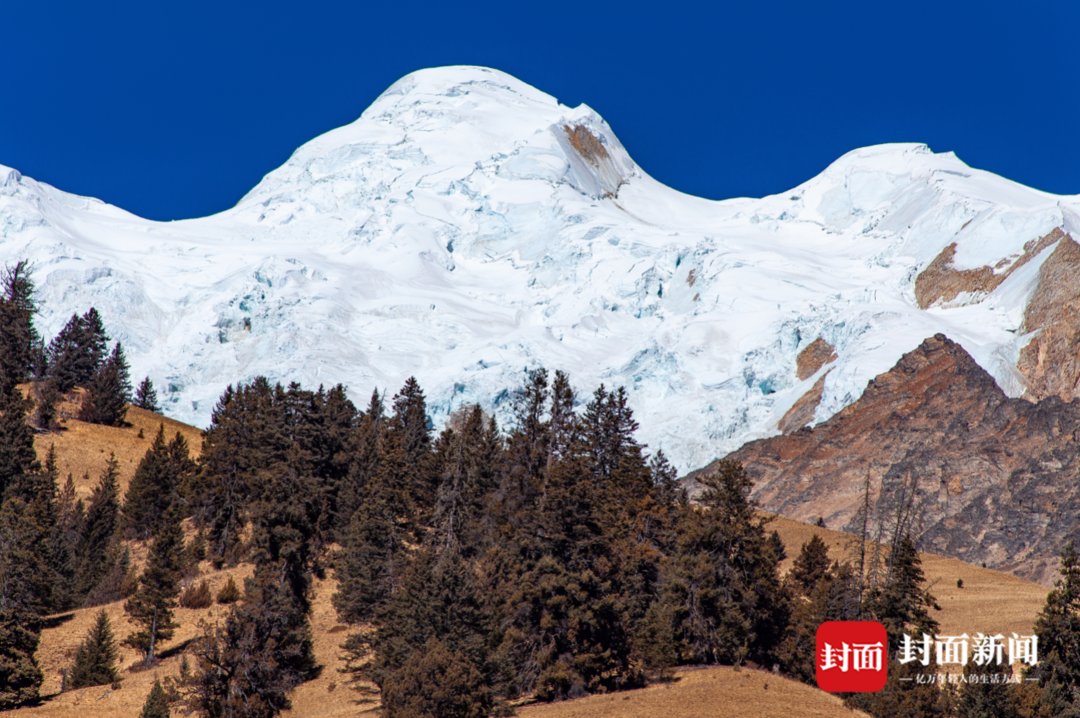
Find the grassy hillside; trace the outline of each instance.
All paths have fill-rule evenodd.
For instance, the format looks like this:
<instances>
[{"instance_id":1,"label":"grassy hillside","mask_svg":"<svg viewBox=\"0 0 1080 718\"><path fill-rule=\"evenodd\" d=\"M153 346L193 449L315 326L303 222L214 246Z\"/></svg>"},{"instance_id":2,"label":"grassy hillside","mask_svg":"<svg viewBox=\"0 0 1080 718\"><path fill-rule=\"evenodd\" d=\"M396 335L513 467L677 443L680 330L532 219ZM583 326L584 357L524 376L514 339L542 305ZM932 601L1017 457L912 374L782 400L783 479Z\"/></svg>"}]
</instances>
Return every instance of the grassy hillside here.
<instances>
[{"instance_id":1,"label":"grassy hillside","mask_svg":"<svg viewBox=\"0 0 1080 718\"><path fill-rule=\"evenodd\" d=\"M713 667L679 670L676 681L639 690L548 705L523 706L518 714L532 718L639 717L692 718L708 716L857 716L831 695L764 671ZM122 649L122 681L118 689L103 686L59 693L61 670L71 665L76 647L90 627L99 608L80 610L55 618L43 634L38 658L46 677L42 705L15 711L11 715L63 718L130 718L137 715L155 679L178 675L184 646L200 632L200 623L220 620L228 609L216 605L206 610L177 610L180 627L174 639L163 646L164 659L150 671L139 670L135 651ZM932 555L924 555L924 567L942 609L937 615L944 632L1028 632L1046 594L1046 587L1003 574ZM121 487L125 487L138 462L162 421L170 435L179 429L197 453L200 431L134 408L127 417L132 426L116 429L67 420L64 431L37 436L39 454L55 445L63 475L90 473L91 482L77 481L80 491L88 492L112 451L121 462ZM351 689L344 673L340 647L350 629L337 621L330 599L336 587L333 578L315 582L312 622L316 657L323 667L320 676L295 690L290 716L312 718L374 714L376 706ZM792 558L811 535L817 532L827 542L834 558L844 557L851 539L847 535L776 517L770 525L779 531ZM209 579L215 594L231 573L239 583L252 570L247 566L216 572L203 563L201 576ZM105 606L119 639L131 632L120 602ZM957 578L963 579L964 588L956 588Z\"/></svg>"}]
</instances>

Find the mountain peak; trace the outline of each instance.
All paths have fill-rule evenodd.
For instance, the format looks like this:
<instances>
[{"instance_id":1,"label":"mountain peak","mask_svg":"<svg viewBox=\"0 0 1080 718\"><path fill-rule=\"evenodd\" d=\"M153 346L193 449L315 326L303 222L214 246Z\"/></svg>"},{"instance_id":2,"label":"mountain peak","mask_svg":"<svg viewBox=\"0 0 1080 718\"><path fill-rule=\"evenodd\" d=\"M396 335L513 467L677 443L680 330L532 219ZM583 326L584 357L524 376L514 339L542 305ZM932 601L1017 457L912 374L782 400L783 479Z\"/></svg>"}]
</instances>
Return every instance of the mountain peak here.
<instances>
[{"instance_id":1,"label":"mountain peak","mask_svg":"<svg viewBox=\"0 0 1080 718\"><path fill-rule=\"evenodd\" d=\"M794 190L764 198L717 202L686 196L651 179L635 164L605 121L587 106L569 107L505 73L478 67L445 67L411 73L388 88L356 121L307 142L231 210L198 220L158 223L21 178L14 192L0 193L0 262L31 258L40 295L42 335L52 336L72 313L95 305L127 350L135 376L151 375L170 415L203 424L225 385L257 376L312 385L345 382L354 392L393 389L412 374L424 385L436 422L465 402L476 402L509 419L508 391L519 385L523 369L544 365L568 371L579 387L626 385L649 447L664 450L682 469L698 466L748 440L770 435L793 405L818 385L814 419L825 420L860 397L868 383L923 338L941 331L956 339L1011 397L1027 389L1016 359L1031 337L1023 314L1050 244L1037 241L1065 223L1073 200L1040 194L913 143L854 150ZM920 305L914 282L932 264L940 274L998 274L1015 265L1008 277ZM799 352L820 338L836 357L809 375L799 376Z\"/></svg>"}]
</instances>

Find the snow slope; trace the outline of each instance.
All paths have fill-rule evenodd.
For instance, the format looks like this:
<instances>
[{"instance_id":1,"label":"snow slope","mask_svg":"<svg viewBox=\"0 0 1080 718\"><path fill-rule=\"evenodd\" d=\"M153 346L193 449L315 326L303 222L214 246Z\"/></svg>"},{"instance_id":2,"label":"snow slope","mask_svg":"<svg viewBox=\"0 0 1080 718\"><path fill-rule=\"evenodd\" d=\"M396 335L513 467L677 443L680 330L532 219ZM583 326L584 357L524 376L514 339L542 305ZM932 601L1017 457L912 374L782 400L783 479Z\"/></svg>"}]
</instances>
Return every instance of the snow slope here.
<instances>
[{"instance_id":1,"label":"snow slope","mask_svg":"<svg viewBox=\"0 0 1080 718\"><path fill-rule=\"evenodd\" d=\"M148 221L96 200L73 196L0 166L0 261L32 258L41 299L40 328L50 337L73 311L95 305L128 353L134 378L152 377L170 415L204 425L224 386L259 375L313 385L344 382L359 403L373 387L395 391L410 373L425 387L436 422L464 402L478 401L507 417L509 395L530 367L564 368L583 392L598 384L627 385L648 445L665 450L682 470L694 468L750 439L775 433L777 420L825 371L800 382L794 372L796 353L820 335L840 356L828 375L816 419L822 420L858 398L867 382L932 333L943 332L963 345L1012 396L1024 389L1014 363L1027 338L1020 333L1023 310L1046 250L987 296L962 296L947 305L920 310L913 296L914 277L949 244L957 242L954 266L1008 268L1027 243L1057 227L1080 228L1080 199L1039 193L918 145L885 145L853 151L798 188L771 197L714 202L684 195L655 182L632 160L603 120L585 105L573 109L505 74L485 68L449 67L419 71L393 84L357 121L308 142L229 211L205 218L163 223Z\"/></svg>"}]
</instances>

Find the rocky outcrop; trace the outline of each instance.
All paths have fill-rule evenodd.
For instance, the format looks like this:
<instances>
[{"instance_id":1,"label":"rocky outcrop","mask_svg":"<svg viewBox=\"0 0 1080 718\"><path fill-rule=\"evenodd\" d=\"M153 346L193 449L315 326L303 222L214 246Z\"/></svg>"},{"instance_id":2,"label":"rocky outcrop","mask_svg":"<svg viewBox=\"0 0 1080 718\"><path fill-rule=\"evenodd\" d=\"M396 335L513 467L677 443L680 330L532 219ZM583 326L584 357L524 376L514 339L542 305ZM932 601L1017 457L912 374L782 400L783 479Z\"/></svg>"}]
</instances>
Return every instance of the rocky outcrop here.
<instances>
[{"instance_id":1,"label":"rocky outcrop","mask_svg":"<svg viewBox=\"0 0 1080 718\"><path fill-rule=\"evenodd\" d=\"M1020 354L1017 366L1026 381L1028 397L1035 400L1054 395L1066 401L1077 396L1080 388L1080 279L1080 246L1070 236L1065 236L1040 268L1038 283L1025 308L1023 331L1035 333Z\"/></svg>"},{"instance_id":2,"label":"rocky outcrop","mask_svg":"<svg viewBox=\"0 0 1080 718\"><path fill-rule=\"evenodd\" d=\"M799 380L804 380L810 377L824 366L831 363L837 359L837 355L833 346L819 336L799 352L796 358L796 374Z\"/></svg>"},{"instance_id":3,"label":"rocky outcrop","mask_svg":"<svg viewBox=\"0 0 1080 718\"><path fill-rule=\"evenodd\" d=\"M808 391L796 401L794 405L789 409L778 423L777 427L784 435L799 429L813 422L819 404L823 395L826 374L821 376Z\"/></svg>"},{"instance_id":4,"label":"rocky outcrop","mask_svg":"<svg viewBox=\"0 0 1080 718\"><path fill-rule=\"evenodd\" d=\"M1003 260L994 267L985 266L971 269L958 269L953 264L957 247L957 242L949 243L916 278L914 288L915 296L919 307L924 309L939 303L950 303L962 294L984 295L990 293L1014 272L1035 257L1044 249L1067 236L1059 227L1038 239L1026 243L1022 254L1014 261Z\"/></svg>"},{"instance_id":5,"label":"rocky outcrop","mask_svg":"<svg viewBox=\"0 0 1080 718\"><path fill-rule=\"evenodd\" d=\"M1007 397L962 347L939 333L902 357L894 368L871 381L860 399L817 427L749 443L728 456L743 462L755 483L754 494L764 508L810 523L821 517L829 527L853 530L867 494L873 520L886 524L909 495L925 549L1046 582L1053 580L1057 555L1067 540L1080 537L1080 402L1064 402L1055 395L1037 402Z\"/></svg>"}]
</instances>

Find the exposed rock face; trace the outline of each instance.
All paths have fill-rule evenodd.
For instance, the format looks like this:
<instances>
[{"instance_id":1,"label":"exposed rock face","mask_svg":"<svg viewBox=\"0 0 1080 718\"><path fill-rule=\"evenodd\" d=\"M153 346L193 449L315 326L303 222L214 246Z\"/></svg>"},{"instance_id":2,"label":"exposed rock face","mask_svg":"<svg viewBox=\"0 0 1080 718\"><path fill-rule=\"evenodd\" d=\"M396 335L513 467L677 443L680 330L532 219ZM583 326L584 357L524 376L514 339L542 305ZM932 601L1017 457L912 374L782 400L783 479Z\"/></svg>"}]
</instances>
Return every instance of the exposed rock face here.
<instances>
[{"instance_id":1,"label":"exposed rock face","mask_svg":"<svg viewBox=\"0 0 1080 718\"><path fill-rule=\"evenodd\" d=\"M798 353L796 360L796 374L799 380L804 380L810 377L822 367L836 360L837 356L834 347L822 338L818 337Z\"/></svg>"},{"instance_id":2,"label":"exposed rock face","mask_svg":"<svg viewBox=\"0 0 1080 718\"><path fill-rule=\"evenodd\" d=\"M803 396L799 398L778 423L778 429L784 434L788 434L809 424L813 421L822 397L827 373L816 381L814 385Z\"/></svg>"},{"instance_id":3,"label":"exposed rock face","mask_svg":"<svg viewBox=\"0 0 1080 718\"><path fill-rule=\"evenodd\" d=\"M1040 238L1025 244L1023 253L1012 263L1002 259L994 268L987 266L970 269L957 269L953 265L957 247L957 242L949 243L916 278L914 289L918 307L925 309L937 303L949 303L963 293L978 294L989 294L1013 273L1053 243L1068 236L1058 228Z\"/></svg>"},{"instance_id":4,"label":"exposed rock face","mask_svg":"<svg viewBox=\"0 0 1080 718\"><path fill-rule=\"evenodd\" d=\"M1057 396L1064 400L1076 397L1080 386L1080 246L1070 236L1065 236L1040 268L1038 284L1025 309L1023 331L1037 333L1021 351L1017 366L1026 379L1028 397L1039 399L1049 396Z\"/></svg>"},{"instance_id":5,"label":"exposed rock face","mask_svg":"<svg viewBox=\"0 0 1080 718\"><path fill-rule=\"evenodd\" d=\"M791 434L751 442L729 456L744 463L755 482L755 495L765 509L810 522L822 517L829 526L854 530L867 485L873 516L887 522L905 491L915 490L916 529L922 531L922 548L1045 582L1053 580L1058 552L1067 540L1080 537L1080 402L1063 402L1056 395L1035 403L1007 397L962 347L939 333L902 357L894 368L871 381L860 399L814 429L804 428Z\"/></svg>"}]
</instances>

